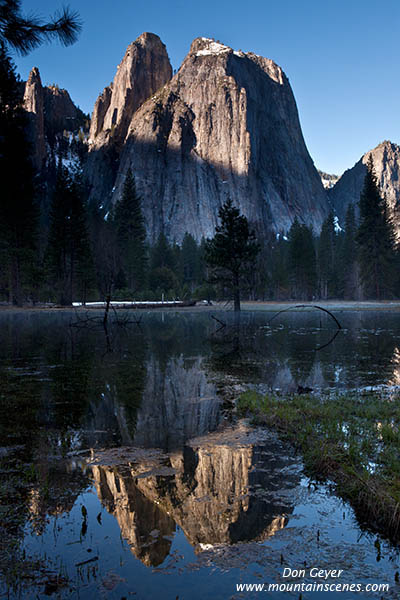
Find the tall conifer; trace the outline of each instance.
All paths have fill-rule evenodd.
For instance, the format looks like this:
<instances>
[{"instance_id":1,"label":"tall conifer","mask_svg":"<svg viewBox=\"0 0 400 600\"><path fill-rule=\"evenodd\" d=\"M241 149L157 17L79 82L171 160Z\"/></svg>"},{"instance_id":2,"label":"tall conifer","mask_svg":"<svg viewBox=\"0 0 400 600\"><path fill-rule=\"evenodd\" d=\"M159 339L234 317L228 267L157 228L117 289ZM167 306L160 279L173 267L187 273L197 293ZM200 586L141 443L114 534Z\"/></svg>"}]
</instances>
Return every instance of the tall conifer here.
<instances>
[{"instance_id":1,"label":"tall conifer","mask_svg":"<svg viewBox=\"0 0 400 600\"><path fill-rule=\"evenodd\" d=\"M22 100L19 90L19 84L14 67L3 46L0 44L0 178L2 185L0 208L0 238L1 266L3 285L8 292L9 301L19 306L30 295L33 285L33 273L35 269L35 252L38 216L34 195L33 172L25 130L26 126L26 114L22 106Z\"/></svg>"},{"instance_id":2,"label":"tall conifer","mask_svg":"<svg viewBox=\"0 0 400 600\"><path fill-rule=\"evenodd\" d=\"M120 262L128 288L134 292L145 287L147 276L147 268L146 231L141 206L141 200L137 193L135 182L131 169L129 168L126 175L121 199L116 203L114 211L114 220L120 257Z\"/></svg>"},{"instance_id":3,"label":"tall conifer","mask_svg":"<svg viewBox=\"0 0 400 600\"><path fill-rule=\"evenodd\" d=\"M296 299L305 300L311 299L316 291L317 274L316 273L316 257L312 232L305 224L300 224L296 217L289 232L289 247L288 254L289 276L291 283L292 296Z\"/></svg>"},{"instance_id":4,"label":"tall conifer","mask_svg":"<svg viewBox=\"0 0 400 600\"><path fill-rule=\"evenodd\" d=\"M55 191L53 197L50 212L50 226L47 255L47 262L49 270L49 277L53 284L56 291L57 301L63 305L71 305L76 294L78 295L76 299L86 301L86 296L89 289L94 286L94 270L87 226L87 217L85 204L82 195L82 190L79 173L71 174L62 164L60 160Z\"/></svg>"},{"instance_id":5,"label":"tall conifer","mask_svg":"<svg viewBox=\"0 0 400 600\"><path fill-rule=\"evenodd\" d=\"M360 196L359 206L360 210L360 222L357 234L359 253L360 273L365 297L380 299L393 296L396 275L395 264L396 260L395 253L395 240L393 227L388 214L386 199L381 196L374 170L372 156L370 156L365 177L363 190Z\"/></svg>"},{"instance_id":6,"label":"tall conifer","mask_svg":"<svg viewBox=\"0 0 400 600\"><path fill-rule=\"evenodd\" d=\"M233 296L235 311L240 311L240 296L244 283L245 276L250 267L254 262L260 250L254 231L250 230L247 218L233 205L232 200L228 199L220 209L219 214L220 223L216 228L215 237L207 240L205 248L205 261L212 270L210 281L229 287Z\"/></svg>"}]
</instances>

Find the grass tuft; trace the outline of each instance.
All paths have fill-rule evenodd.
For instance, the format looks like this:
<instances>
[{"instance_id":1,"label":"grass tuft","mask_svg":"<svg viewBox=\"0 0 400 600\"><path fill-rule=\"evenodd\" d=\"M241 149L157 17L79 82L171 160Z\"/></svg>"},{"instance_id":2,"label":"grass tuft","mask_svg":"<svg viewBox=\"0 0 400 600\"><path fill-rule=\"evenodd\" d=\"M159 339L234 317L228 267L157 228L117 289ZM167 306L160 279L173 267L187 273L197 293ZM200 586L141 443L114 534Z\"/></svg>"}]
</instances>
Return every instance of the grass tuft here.
<instances>
[{"instance_id":1,"label":"grass tuft","mask_svg":"<svg viewBox=\"0 0 400 600\"><path fill-rule=\"evenodd\" d=\"M311 395L281 397L270 394L263 396L253 391L248 391L240 396L237 405L240 416L251 415L257 424L263 424L275 430L302 453L306 475L323 482L328 479L336 484L337 493L351 503L361 521L392 539L400 539L400 433L397 425L400 421L400 398L373 394L363 395L351 393L332 397Z\"/></svg>"}]
</instances>

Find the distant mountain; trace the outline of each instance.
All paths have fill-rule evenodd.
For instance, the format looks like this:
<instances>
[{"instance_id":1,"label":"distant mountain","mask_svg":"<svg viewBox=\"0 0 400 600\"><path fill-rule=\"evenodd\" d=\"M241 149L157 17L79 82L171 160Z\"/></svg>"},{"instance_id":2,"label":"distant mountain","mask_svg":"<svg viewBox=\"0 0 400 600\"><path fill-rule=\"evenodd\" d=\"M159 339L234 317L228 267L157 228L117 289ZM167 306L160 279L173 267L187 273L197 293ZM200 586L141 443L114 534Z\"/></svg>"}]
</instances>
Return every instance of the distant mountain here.
<instances>
[{"instance_id":1,"label":"distant mountain","mask_svg":"<svg viewBox=\"0 0 400 600\"><path fill-rule=\"evenodd\" d=\"M77 133L80 128L85 126L86 116L73 102L65 89L60 89L57 85L43 86L38 68L34 67L31 71L28 79L24 87L24 105L29 117L29 136L32 143L34 167L40 172L44 169L50 152L55 149L57 137L62 136L64 132Z\"/></svg>"},{"instance_id":2,"label":"distant mountain","mask_svg":"<svg viewBox=\"0 0 400 600\"><path fill-rule=\"evenodd\" d=\"M120 197L126 172L131 165L142 198L149 239L154 240L162 230L171 239L182 240L186 230L198 239L213 234L220 206L229 196L260 232L288 230L296 216L318 231L329 210L327 195L305 145L300 126L296 104L288 80L280 67L271 60L251 53L244 53L207 38L196 39L177 74L173 77L165 47L156 35L145 33L130 45L111 85L105 89L97 101L93 113L86 170L91 190L91 198L102 204L113 203Z\"/></svg>"},{"instance_id":3,"label":"distant mountain","mask_svg":"<svg viewBox=\"0 0 400 600\"><path fill-rule=\"evenodd\" d=\"M369 157L372 156L375 171L381 192L385 194L388 202L390 212L397 230L400 230L400 147L396 144L389 141L384 141L375 148L365 153L359 161L350 169L345 172L333 188L329 190L329 196L339 218L340 222L343 222L347 208L350 203L357 205L363 186L366 170L366 165L369 161Z\"/></svg>"},{"instance_id":4,"label":"distant mountain","mask_svg":"<svg viewBox=\"0 0 400 600\"><path fill-rule=\"evenodd\" d=\"M319 175L321 179L323 185L325 189L329 189L333 187L337 182L339 180L340 176L333 174L329 174L324 172L320 170L318 170Z\"/></svg>"},{"instance_id":5,"label":"distant mountain","mask_svg":"<svg viewBox=\"0 0 400 600\"><path fill-rule=\"evenodd\" d=\"M195 38L179 71L173 76L166 48L156 34L144 33L128 47L112 82L97 99L88 132L88 119L72 101L67 91L55 86L42 86L38 68L33 68L24 89L24 103L29 115L34 164L50 194L51 190L49 165L56 155L62 155L67 162L72 160L74 151L83 159L91 200L107 209L121 196L126 171L131 166L141 195L149 240L154 241L162 230L170 240L181 241L187 231L197 239L213 234L220 207L229 196L261 233L287 231L295 218L310 225L317 233L332 206L342 224L349 203L358 203L368 159L372 155L379 184L388 201L396 226L400 231L400 147L388 140L367 153L341 177L317 171L304 143L294 97L287 78L280 67L269 59L233 49L209 38Z\"/></svg>"}]
</instances>

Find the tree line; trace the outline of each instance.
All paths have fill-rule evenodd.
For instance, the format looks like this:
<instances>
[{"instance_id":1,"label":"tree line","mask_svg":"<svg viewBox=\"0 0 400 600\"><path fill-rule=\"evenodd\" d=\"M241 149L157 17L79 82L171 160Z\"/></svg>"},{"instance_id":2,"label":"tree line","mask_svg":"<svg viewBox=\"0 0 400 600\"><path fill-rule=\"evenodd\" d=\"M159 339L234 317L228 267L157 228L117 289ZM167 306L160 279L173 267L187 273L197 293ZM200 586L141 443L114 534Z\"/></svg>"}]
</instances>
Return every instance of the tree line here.
<instances>
[{"instance_id":1,"label":"tree line","mask_svg":"<svg viewBox=\"0 0 400 600\"><path fill-rule=\"evenodd\" d=\"M385 197L381 196L371 160L368 165L363 189L358 206L349 206L342 228L331 211L318 234L296 218L289 231L256 236L247 220L229 200L221 207L215 237L198 243L188 232L180 244L169 241L162 232L154 244L148 244L141 205L132 171L128 169L121 198L108 212L94 203L90 204L79 160L73 168L65 158L65 135L55 146L59 154L54 160L54 190L49 206L40 201L43 191L33 170L27 136L27 117L22 104L21 85L8 52L9 45L26 52L48 35L59 34L64 42L73 41L80 26L68 12L56 23L42 24L18 18L20 2L4 2L0 12L0 176L3 183L0 213L0 300L18 305L28 302L51 302L63 305L107 298L157 300L162 298L201 299L205 300L231 298L238 310L241 298L260 300L364 299L391 299L400 296L399 265L399 250ZM20 43L13 29L7 26L12 22L24 30ZM74 152L83 161L85 152ZM83 141L71 140L81 148Z\"/></svg>"},{"instance_id":2,"label":"tree line","mask_svg":"<svg viewBox=\"0 0 400 600\"><path fill-rule=\"evenodd\" d=\"M393 224L390 218L386 199L380 192L371 158L367 166L364 184L358 205L349 204L344 221L341 227L332 210L326 219L318 236L313 232L311 228L295 219L287 235L271 236L270 240L263 244L258 259L258 268L254 270L252 288L254 296L265 299L288 300L336 299L353 300L374 299L379 300L399 298L400 294L400 255Z\"/></svg>"}]
</instances>

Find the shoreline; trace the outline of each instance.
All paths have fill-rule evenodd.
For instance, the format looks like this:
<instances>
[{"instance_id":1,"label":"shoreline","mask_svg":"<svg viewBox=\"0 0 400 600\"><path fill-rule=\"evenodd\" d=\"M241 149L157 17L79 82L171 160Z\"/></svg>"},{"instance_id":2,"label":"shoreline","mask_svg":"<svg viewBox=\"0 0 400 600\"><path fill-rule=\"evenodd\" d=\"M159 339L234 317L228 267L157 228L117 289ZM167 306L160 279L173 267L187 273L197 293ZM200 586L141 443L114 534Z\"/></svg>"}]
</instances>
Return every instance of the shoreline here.
<instances>
[{"instance_id":1,"label":"shoreline","mask_svg":"<svg viewBox=\"0 0 400 600\"><path fill-rule=\"evenodd\" d=\"M307 302L293 300L285 302L281 301L242 301L241 306L241 312L257 311L264 312L276 312L297 307L299 311L310 311L318 307L326 308L331 311L347 312L352 311L362 312L367 311L385 311L400 312L400 300L390 301L350 301L334 300L322 301L318 300ZM150 302L142 306L123 305L115 306L115 310L122 311L168 311L199 312L209 312L216 311L233 312L232 305L225 302L214 302L211 306L198 304L189 306L185 306L174 304L154 304ZM0 305L0 313L31 312L54 312L83 313L89 311L103 313L105 307L85 306L51 306L43 305L18 307L10 305Z\"/></svg>"}]
</instances>

